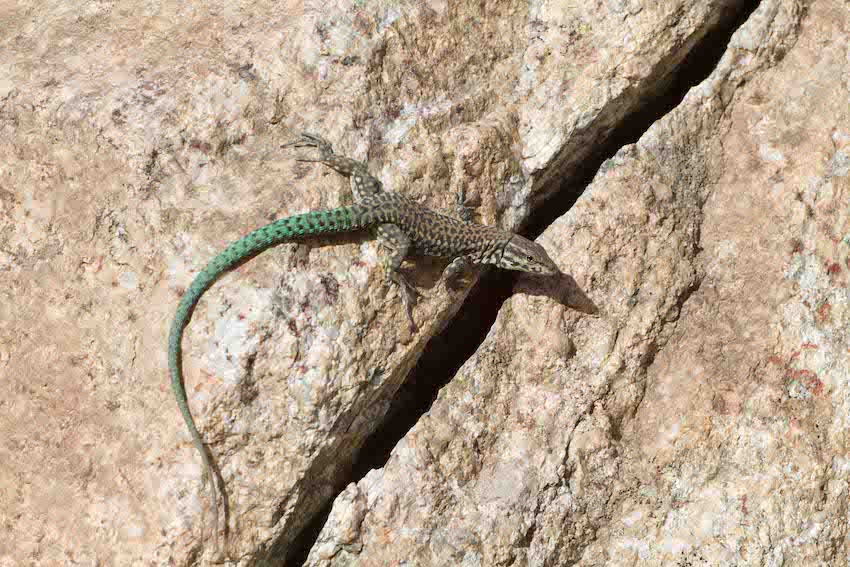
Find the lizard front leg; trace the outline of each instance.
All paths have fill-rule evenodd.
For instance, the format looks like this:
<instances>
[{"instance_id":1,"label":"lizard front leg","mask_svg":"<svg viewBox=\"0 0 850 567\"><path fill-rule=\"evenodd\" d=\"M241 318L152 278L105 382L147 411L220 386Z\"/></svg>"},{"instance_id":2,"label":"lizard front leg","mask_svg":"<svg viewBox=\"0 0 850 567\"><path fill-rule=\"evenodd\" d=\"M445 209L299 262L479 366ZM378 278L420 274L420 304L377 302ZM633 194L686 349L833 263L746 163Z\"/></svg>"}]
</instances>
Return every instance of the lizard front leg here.
<instances>
[{"instance_id":1,"label":"lizard front leg","mask_svg":"<svg viewBox=\"0 0 850 567\"><path fill-rule=\"evenodd\" d=\"M409 322L411 334L416 331L416 325L412 313L412 307L417 302L418 292L399 271L400 267L412 244L411 239L396 225L387 223L379 225L377 229L378 240L390 250L390 255L384 259L385 278L399 286L402 299Z\"/></svg>"},{"instance_id":2,"label":"lizard front leg","mask_svg":"<svg viewBox=\"0 0 850 567\"><path fill-rule=\"evenodd\" d=\"M471 263L466 257L461 256L454 259L443 271L443 278L447 286L454 287L454 285L461 274L467 271L471 268Z\"/></svg>"},{"instance_id":3,"label":"lizard front leg","mask_svg":"<svg viewBox=\"0 0 850 567\"><path fill-rule=\"evenodd\" d=\"M333 169L345 177L349 178L352 192L356 201L360 202L364 197L380 193L383 189L379 180L370 174L366 164L347 157L336 155L328 141L317 135L304 132L296 141L282 145L281 147L311 147L319 149L319 157L315 159L305 158L296 158L296 161L321 163Z\"/></svg>"}]
</instances>

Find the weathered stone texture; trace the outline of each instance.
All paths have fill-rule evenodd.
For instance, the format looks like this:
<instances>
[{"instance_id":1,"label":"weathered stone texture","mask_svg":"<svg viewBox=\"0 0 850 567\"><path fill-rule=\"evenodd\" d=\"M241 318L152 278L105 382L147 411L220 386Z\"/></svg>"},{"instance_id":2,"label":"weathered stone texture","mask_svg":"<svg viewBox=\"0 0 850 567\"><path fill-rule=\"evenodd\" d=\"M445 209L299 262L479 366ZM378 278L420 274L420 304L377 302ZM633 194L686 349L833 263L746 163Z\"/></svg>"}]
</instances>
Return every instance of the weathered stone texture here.
<instances>
[{"instance_id":1,"label":"weathered stone texture","mask_svg":"<svg viewBox=\"0 0 850 567\"><path fill-rule=\"evenodd\" d=\"M744 3L729 1L235 3L31 2L1 13L4 42L0 43L0 504L0 564L207 564L214 559L208 503L196 455L168 387L164 339L177 300L196 272L227 242L276 217L346 202L344 181L316 166L296 165L280 145L305 128L326 135L340 152L368 161L386 186L447 209L463 186L483 221L514 229L633 112L651 101L691 47ZM846 425L848 413L848 82L848 10L841 1L763 1L712 76L640 140L608 162L576 206L541 237L545 247L601 310L596 316L577 309L571 280L522 279L488 337L384 467L344 491L311 557L312 564L539 564L693 560L759 562L831 561L846 555ZM227 275L203 298L183 341L189 403L228 483L230 536L226 555L237 565L280 556L346 478L346 471L427 341L449 320L463 298L436 284L442 265L421 262L409 273L427 295L414 311L421 330L411 338L396 292L384 289L378 244L345 237L326 247L280 246Z\"/></svg>"},{"instance_id":2,"label":"weathered stone texture","mask_svg":"<svg viewBox=\"0 0 850 567\"><path fill-rule=\"evenodd\" d=\"M594 318L552 301L558 292L524 278L482 346L398 447L385 467L346 488L310 557L309 565L380 565L411 558L418 565L668 565L672 564L843 565L848 555L847 423L850 419L850 215L850 14L844 2L765 1L735 36L717 69L636 143L607 162L574 207L539 239L603 312Z\"/></svg>"}]
</instances>

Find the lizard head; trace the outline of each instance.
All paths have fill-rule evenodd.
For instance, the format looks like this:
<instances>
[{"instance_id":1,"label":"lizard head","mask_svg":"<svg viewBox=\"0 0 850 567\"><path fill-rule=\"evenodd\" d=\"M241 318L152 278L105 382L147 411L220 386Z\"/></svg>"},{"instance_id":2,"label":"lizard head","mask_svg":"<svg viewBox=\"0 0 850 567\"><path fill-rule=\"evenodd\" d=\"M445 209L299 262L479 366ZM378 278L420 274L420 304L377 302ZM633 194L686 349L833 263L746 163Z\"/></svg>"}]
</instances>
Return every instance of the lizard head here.
<instances>
[{"instance_id":1,"label":"lizard head","mask_svg":"<svg viewBox=\"0 0 850 567\"><path fill-rule=\"evenodd\" d=\"M561 273L559 268L548 255L542 246L523 237L514 234L508 242L497 266L506 269L548 275Z\"/></svg>"}]
</instances>

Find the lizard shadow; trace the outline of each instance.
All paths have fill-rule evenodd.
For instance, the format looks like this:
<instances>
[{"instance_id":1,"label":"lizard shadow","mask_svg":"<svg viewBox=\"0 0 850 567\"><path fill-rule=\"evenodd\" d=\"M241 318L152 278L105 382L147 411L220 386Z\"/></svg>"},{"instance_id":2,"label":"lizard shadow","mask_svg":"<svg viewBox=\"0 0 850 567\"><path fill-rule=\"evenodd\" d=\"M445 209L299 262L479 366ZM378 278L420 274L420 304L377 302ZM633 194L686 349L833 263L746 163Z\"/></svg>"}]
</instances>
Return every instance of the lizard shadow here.
<instances>
[{"instance_id":1,"label":"lizard shadow","mask_svg":"<svg viewBox=\"0 0 850 567\"><path fill-rule=\"evenodd\" d=\"M440 286L444 269L449 265L450 261L444 258L421 255L411 251L398 270L398 274L411 284L417 292L430 291ZM319 237L310 237L293 241L298 246L294 256L295 268L307 268L311 264L307 258L310 250L328 247L335 247L341 244L351 244L360 245L371 242L375 242L375 236L366 230L347 233L323 235ZM375 244L379 262L373 269L382 270L381 261L390 256L390 250L379 244ZM354 264L364 260L355 259Z\"/></svg>"},{"instance_id":2,"label":"lizard shadow","mask_svg":"<svg viewBox=\"0 0 850 567\"><path fill-rule=\"evenodd\" d=\"M580 287L573 277L564 273L549 275L515 272L513 291L538 296L546 296L567 307L586 314L595 315L599 314L600 310ZM443 278L443 270L451 263L444 258L413 255L408 260L408 266L404 266L401 271L419 289L429 291L439 286ZM454 292L471 289L479 277L483 276L488 272L497 271L497 268L485 266L468 267L459 277L458 281L449 285L449 290Z\"/></svg>"},{"instance_id":3,"label":"lizard shadow","mask_svg":"<svg viewBox=\"0 0 850 567\"><path fill-rule=\"evenodd\" d=\"M517 273L514 289L532 295L548 296L561 304L587 314L597 314L600 310L581 289L574 278L568 274L542 275L530 273ZM421 255L411 251L398 272L418 290L430 291L440 286L445 268L450 264L450 260L441 257ZM292 241L299 247L294 257L296 264L310 265L307 256L310 250L347 244L361 244L374 241L374 236L367 230L353 232L309 237ZM480 276L498 269L487 266L471 266L460 274L457 281L449 285L450 291L458 291L472 287ZM378 256L381 258L390 253L378 244Z\"/></svg>"},{"instance_id":4,"label":"lizard shadow","mask_svg":"<svg viewBox=\"0 0 850 567\"><path fill-rule=\"evenodd\" d=\"M401 268L406 278L407 276L417 289L431 290L438 286L443 278L443 272L451 261L444 258L412 254L408 259L407 263ZM459 279L469 279L474 270L470 270L465 272Z\"/></svg>"},{"instance_id":5,"label":"lizard shadow","mask_svg":"<svg viewBox=\"0 0 850 567\"><path fill-rule=\"evenodd\" d=\"M600 309L581 288L573 277L564 273L545 275L529 273L520 273L515 276L512 293L523 293L536 296L546 296L567 307L592 316L600 314ZM410 259L416 268L409 270L402 269L406 277L409 276L417 289L430 290L439 286L443 276L443 271L450 262L442 258L423 256L414 256ZM449 290L455 292L472 289L478 278L498 269L490 267L472 267L463 272L458 281L449 285Z\"/></svg>"},{"instance_id":6,"label":"lizard shadow","mask_svg":"<svg viewBox=\"0 0 850 567\"><path fill-rule=\"evenodd\" d=\"M519 277L514 287L514 291L537 296L546 296L569 308L591 315L598 315L600 310L584 292L573 277L564 273L561 273L549 276L542 276L531 274L524 274Z\"/></svg>"},{"instance_id":7,"label":"lizard shadow","mask_svg":"<svg viewBox=\"0 0 850 567\"><path fill-rule=\"evenodd\" d=\"M229 496L227 490L225 490L226 483L220 467L209 445L212 441L208 439L204 441L202 449L206 454L211 474L214 478L207 478L206 482L213 483L212 490L216 491L221 499L221 508L223 512L223 524L224 546L226 550L230 533L229 524L230 526L231 509ZM177 352L177 363L182 369L183 359L183 354L182 349ZM185 389L184 378L181 377L181 386ZM213 515L217 512L213 510ZM216 532L215 537L219 535Z\"/></svg>"}]
</instances>

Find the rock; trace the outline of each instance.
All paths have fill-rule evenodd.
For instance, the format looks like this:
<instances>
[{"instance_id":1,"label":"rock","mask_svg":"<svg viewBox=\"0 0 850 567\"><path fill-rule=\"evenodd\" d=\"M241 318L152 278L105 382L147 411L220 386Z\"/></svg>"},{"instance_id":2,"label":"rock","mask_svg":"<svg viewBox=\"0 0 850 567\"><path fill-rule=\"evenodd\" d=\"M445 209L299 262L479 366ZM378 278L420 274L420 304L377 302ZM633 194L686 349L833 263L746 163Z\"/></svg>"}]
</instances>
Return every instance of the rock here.
<instances>
[{"instance_id":1,"label":"rock","mask_svg":"<svg viewBox=\"0 0 850 567\"><path fill-rule=\"evenodd\" d=\"M421 565L498 565L843 564L847 554L847 428L850 393L848 282L850 275L850 167L850 83L848 79L850 16L843 2L764 1L734 36L718 67L634 145L623 148L603 166L575 206L538 239L601 311L595 317L569 308L557 299L559 283L522 278L485 341L395 450L385 466L345 489L310 555L307 565L384 565L406 561ZM564 348L565 336L574 343L574 351Z\"/></svg>"},{"instance_id":2,"label":"rock","mask_svg":"<svg viewBox=\"0 0 850 567\"><path fill-rule=\"evenodd\" d=\"M479 204L478 219L517 229L634 113L646 107L707 32L730 24L744 2L552 3L347 3L282 11L278 4L184 6L80 3L66 10L32 4L3 20L14 51L0 74L0 419L0 563L209 564L215 559L208 499L196 455L167 383L165 339L176 302L193 277L226 243L277 217L347 202L345 182L315 165L296 164L280 145L304 129L324 134L342 154L367 160L386 186L448 209L460 187ZM554 282L524 277L490 335L384 467L343 491L310 562L432 558L437 563L475 555L497 562L604 558L610 549L632 550L651 561L666 561L664 544L633 545L634 534L653 533L679 550L714 549L688 531L690 518L713 518L731 535L733 481L763 480L742 505L764 530L732 549L760 545L778 557L824 557L839 548L846 520L820 513L842 503L842 377L846 377L846 224L846 92L847 15L838 1L811 5L765 0L713 76L643 138L611 159L573 210L549 228L542 240L569 276ZM184 366L190 406L228 485L228 559L242 565L285 559L305 527L345 484L358 449L377 426L429 338L449 321L464 297L436 285L443 265L418 262L409 271L427 296L414 311L421 330L410 338L398 294L383 287L378 244L345 237L328 246L280 245L224 277L204 296L184 337ZM759 214L736 208L726 195L745 196ZM736 443L726 458L717 457L726 435ZM793 81L783 89L771 83L780 72ZM801 498L820 498L819 517ZM737 299L749 301L746 317L735 313ZM736 112L760 117L733 121Z\"/></svg>"}]
</instances>

